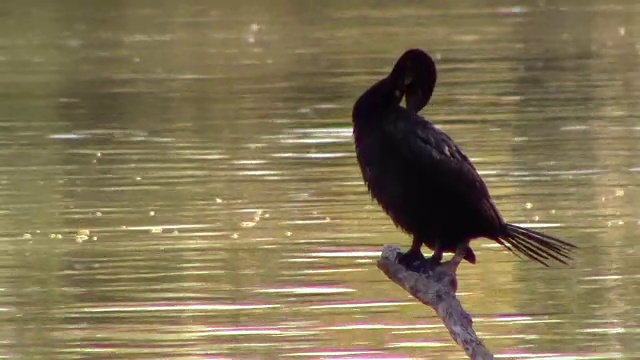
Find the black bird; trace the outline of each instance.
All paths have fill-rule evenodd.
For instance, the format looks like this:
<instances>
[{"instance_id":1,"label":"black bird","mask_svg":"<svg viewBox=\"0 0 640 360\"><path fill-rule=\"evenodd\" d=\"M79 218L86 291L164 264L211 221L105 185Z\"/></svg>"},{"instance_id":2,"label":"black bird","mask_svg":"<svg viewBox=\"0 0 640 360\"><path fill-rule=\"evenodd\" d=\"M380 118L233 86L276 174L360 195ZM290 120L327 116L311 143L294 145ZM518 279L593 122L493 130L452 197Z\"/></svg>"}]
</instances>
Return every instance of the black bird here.
<instances>
[{"instance_id":1,"label":"black bird","mask_svg":"<svg viewBox=\"0 0 640 360\"><path fill-rule=\"evenodd\" d=\"M493 202L485 184L469 159L450 137L417 113L429 103L436 83L436 68L431 56L419 49L410 49L401 56L388 76L380 80L362 94L354 105L352 116L356 154L364 181L372 195L397 226L413 236L412 246L398 261L421 272L441 264L443 253L453 253L456 266L463 259L475 264L476 258L468 243L474 238L486 237L500 244L516 255L521 254L546 266L551 259L566 264L574 245L559 239L505 222ZM427 261L420 250L423 243L434 252ZM407 107L400 106L403 96Z\"/></svg>"}]
</instances>

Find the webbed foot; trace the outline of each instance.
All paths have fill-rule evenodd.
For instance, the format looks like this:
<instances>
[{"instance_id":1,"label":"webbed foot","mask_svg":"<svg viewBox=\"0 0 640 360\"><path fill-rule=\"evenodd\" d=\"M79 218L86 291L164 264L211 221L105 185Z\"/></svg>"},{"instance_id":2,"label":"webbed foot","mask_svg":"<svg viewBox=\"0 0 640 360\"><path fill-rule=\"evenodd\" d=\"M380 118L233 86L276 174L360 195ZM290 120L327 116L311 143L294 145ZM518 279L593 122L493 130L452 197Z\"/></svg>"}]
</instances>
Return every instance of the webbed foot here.
<instances>
[{"instance_id":1,"label":"webbed foot","mask_svg":"<svg viewBox=\"0 0 640 360\"><path fill-rule=\"evenodd\" d=\"M411 271L418 273L426 273L433 272L441 263L441 258L434 256L429 258L425 258L421 252L416 252L408 251L398 257L398 263L402 265Z\"/></svg>"}]
</instances>

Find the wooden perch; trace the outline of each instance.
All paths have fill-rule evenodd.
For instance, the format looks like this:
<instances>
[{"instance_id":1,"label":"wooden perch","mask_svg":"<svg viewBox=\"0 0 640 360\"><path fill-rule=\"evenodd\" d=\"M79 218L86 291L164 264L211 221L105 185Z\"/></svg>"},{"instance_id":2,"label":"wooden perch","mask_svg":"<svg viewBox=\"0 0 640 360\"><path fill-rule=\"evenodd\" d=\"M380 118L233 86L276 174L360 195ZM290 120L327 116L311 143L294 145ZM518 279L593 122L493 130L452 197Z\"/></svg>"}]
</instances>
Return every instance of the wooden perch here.
<instances>
[{"instance_id":1,"label":"wooden perch","mask_svg":"<svg viewBox=\"0 0 640 360\"><path fill-rule=\"evenodd\" d=\"M420 274L409 270L397 262L397 258L402 253L399 247L392 245L388 245L383 248L381 256L377 263L378 268L384 272L392 281L399 285L418 300L434 309L448 330L454 341L463 348L470 359L479 360L494 359L493 355L487 350L472 328L472 318L462 307L455 294L457 287L457 281L455 273L456 264L450 265L445 263L434 271L426 274Z\"/></svg>"}]
</instances>

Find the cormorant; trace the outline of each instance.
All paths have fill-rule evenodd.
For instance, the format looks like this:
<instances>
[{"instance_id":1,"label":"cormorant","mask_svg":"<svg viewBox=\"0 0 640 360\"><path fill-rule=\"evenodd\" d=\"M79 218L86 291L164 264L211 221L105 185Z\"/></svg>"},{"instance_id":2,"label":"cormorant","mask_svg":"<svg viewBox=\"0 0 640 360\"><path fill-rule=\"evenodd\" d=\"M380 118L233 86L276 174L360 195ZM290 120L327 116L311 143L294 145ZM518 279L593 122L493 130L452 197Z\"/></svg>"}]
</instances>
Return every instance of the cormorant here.
<instances>
[{"instance_id":1,"label":"cormorant","mask_svg":"<svg viewBox=\"0 0 640 360\"><path fill-rule=\"evenodd\" d=\"M469 159L450 137L417 113L429 103L436 83L436 68L431 56L419 49L409 49L399 58L389 75L377 82L362 94L353 106L352 121L357 159L368 190L398 227L413 236L412 247L398 259L403 265L423 271L441 264L443 253L453 253L456 266L463 259L475 264L476 258L468 243L473 239L483 237L497 242L516 255L521 254L546 266L551 259L566 264L575 245L533 230L506 223L495 206L484 182ZM426 260L421 251L422 243L433 251L432 257ZM406 108L399 105L405 96Z\"/></svg>"}]
</instances>

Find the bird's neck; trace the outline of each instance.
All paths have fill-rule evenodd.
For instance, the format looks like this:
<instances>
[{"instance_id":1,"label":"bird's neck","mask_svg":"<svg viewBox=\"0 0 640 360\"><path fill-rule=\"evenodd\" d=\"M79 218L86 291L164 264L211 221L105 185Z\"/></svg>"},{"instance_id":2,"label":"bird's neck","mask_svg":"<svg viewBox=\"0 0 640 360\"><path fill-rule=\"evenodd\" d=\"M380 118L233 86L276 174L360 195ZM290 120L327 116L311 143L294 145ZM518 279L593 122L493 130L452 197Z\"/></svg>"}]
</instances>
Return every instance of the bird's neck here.
<instances>
[{"instance_id":1,"label":"bird's neck","mask_svg":"<svg viewBox=\"0 0 640 360\"><path fill-rule=\"evenodd\" d=\"M388 77L379 81L363 93L356 102L353 109L352 117L354 124L363 124L375 122L386 118L386 114L400 103L400 99L396 94L396 87L394 81Z\"/></svg>"}]
</instances>

